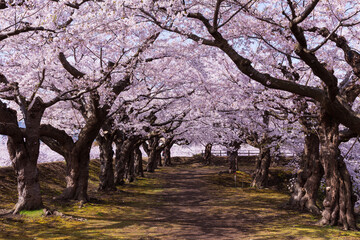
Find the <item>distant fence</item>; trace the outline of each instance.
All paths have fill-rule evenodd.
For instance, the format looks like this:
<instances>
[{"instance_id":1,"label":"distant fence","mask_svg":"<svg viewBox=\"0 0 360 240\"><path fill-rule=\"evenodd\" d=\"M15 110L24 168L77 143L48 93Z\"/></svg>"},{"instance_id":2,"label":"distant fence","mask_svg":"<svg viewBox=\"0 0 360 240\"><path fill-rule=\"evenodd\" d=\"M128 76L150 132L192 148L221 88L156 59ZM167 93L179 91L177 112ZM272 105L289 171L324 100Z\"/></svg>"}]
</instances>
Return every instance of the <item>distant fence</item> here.
<instances>
[{"instance_id":1,"label":"distant fence","mask_svg":"<svg viewBox=\"0 0 360 240\"><path fill-rule=\"evenodd\" d=\"M257 156L259 154L259 150L239 150L238 152L238 156ZM227 156L227 151L225 150L212 150L211 153L212 155L217 156ZM280 152L280 156L289 157L294 157L295 155L294 153L282 152L281 154ZM204 150L202 150L201 154L203 157L204 153Z\"/></svg>"},{"instance_id":2,"label":"distant fence","mask_svg":"<svg viewBox=\"0 0 360 240\"><path fill-rule=\"evenodd\" d=\"M238 152L238 156L257 156L259 153L259 151L257 150L239 150ZM227 151L225 150L212 150L211 153L212 155L217 156L227 156ZM202 150L201 154L203 157L204 153L204 150Z\"/></svg>"}]
</instances>

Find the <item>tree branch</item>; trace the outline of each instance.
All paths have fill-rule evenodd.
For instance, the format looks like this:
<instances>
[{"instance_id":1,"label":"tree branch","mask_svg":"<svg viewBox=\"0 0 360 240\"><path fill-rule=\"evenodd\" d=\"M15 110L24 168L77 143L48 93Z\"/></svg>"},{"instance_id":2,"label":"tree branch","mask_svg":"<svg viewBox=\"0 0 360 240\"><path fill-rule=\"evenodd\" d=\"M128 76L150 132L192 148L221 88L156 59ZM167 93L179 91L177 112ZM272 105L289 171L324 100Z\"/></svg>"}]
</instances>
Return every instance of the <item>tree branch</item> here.
<instances>
[{"instance_id":1,"label":"tree branch","mask_svg":"<svg viewBox=\"0 0 360 240\"><path fill-rule=\"evenodd\" d=\"M61 130L58 129L48 124L42 124L40 127L40 139L49 147L56 152L63 156L64 156L67 150L71 149L71 148L74 144L73 140L65 131Z\"/></svg>"},{"instance_id":2,"label":"tree branch","mask_svg":"<svg viewBox=\"0 0 360 240\"><path fill-rule=\"evenodd\" d=\"M8 33L4 34L0 34L0 41L4 40L12 36L18 35L22 33L34 31L44 31L55 32L54 30L46 29L43 27L35 27L27 26L24 28L18 29Z\"/></svg>"},{"instance_id":3,"label":"tree branch","mask_svg":"<svg viewBox=\"0 0 360 240\"><path fill-rule=\"evenodd\" d=\"M313 0L306 8L301 15L297 17L294 20L293 18L293 23L295 24L299 24L305 20L311 13L314 9L320 0Z\"/></svg>"},{"instance_id":4,"label":"tree branch","mask_svg":"<svg viewBox=\"0 0 360 240\"><path fill-rule=\"evenodd\" d=\"M73 77L78 79L84 77L85 75L85 73L83 73L78 70L69 63L66 58L63 52L60 52L59 55L59 59L62 65Z\"/></svg>"}]
</instances>

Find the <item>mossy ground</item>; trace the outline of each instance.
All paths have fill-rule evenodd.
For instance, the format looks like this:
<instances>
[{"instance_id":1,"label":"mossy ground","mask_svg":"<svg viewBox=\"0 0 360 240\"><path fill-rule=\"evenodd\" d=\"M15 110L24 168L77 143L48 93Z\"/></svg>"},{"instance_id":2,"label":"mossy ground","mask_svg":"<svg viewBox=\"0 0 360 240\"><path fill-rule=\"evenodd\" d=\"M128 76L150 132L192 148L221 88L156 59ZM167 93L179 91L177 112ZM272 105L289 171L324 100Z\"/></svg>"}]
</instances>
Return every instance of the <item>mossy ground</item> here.
<instances>
[{"instance_id":1,"label":"mossy ground","mask_svg":"<svg viewBox=\"0 0 360 240\"><path fill-rule=\"evenodd\" d=\"M90 170L89 191L91 201L80 208L78 202L64 202L51 200L64 189L64 163L40 164L40 176L44 202L46 206L64 213L65 217L57 216L43 217L37 212L26 212L22 215L14 217L7 215L0 216L0 239L136 239L148 240L153 239L349 239L360 239L360 233L352 231L343 231L337 227L322 227L314 226L319 217L287 209L285 205L289 197L282 185L275 188L260 190L249 188L251 178L248 173L251 169L250 165L240 164L240 170L236 175L236 188L234 174L217 174L227 169L220 158L213 166L204 166L193 159L186 159L174 158L175 167L164 167L151 174L147 173L145 178L139 178L134 182L118 188L118 191L106 194L97 192L99 163L95 161L91 162ZM0 209L10 209L16 201L16 186L12 170L7 168L0 168ZM271 173L277 178L286 178L287 173L273 168Z\"/></svg>"}]
</instances>

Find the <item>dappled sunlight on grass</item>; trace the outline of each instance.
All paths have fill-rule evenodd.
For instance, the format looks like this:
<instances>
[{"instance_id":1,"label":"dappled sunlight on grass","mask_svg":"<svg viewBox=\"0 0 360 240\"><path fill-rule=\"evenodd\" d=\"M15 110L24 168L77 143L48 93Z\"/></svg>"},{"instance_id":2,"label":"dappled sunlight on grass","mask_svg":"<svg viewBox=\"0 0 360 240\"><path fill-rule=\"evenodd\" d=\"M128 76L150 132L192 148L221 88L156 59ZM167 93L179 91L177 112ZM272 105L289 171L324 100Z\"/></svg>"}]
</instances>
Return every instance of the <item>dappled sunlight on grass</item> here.
<instances>
[{"instance_id":1,"label":"dappled sunlight on grass","mask_svg":"<svg viewBox=\"0 0 360 240\"><path fill-rule=\"evenodd\" d=\"M289 197L285 192L280 192L270 189L261 190L250 188L251 176L246 171L237 171L236 176L236 188L234 174L217 174L225 168L221 166L204 166L200 163L187 159L187 164L182 163L174 167L165 167L157 169L155 173L146 173L145 177L119 187L117 192L101 193L96 191L98 184L97 176L99 165L97 161L91 163L90 170L89 193L91 201L80 207L78 202L74 201L69 202L53 201L52 197L57 195L64 186L63 180L64 176L58 176L56 169L62 165L53 166L48 173L43 167L43 174L48 174L46 180L42 179L45 205L62 212L65 216L32 217L26 216L8 216L0 219L0 239L98 239L102 240L125 239L256 239L360 239L360 233L351 231L343 231L336 227L322 227L314 226L319 217L287 209L285 205ZM0 208L7 208L15 203L13 190L7 195L2 191L5 196L1 196L4 201L0 202ZM16 185L11 186L11 178L8 178L6 187L10 189ZM280 175L281 171L277 170Z\"/></svg>"},{"instance_id":2,"label":"dappled sunlight on grass","mask_svg":"<svg viewBox=\"0 0 360 240\"><path fill-rule=\"evenodd\" d=\"M360 239L360 233L352 231L343 231L337 227L322 227L314 226L320 217L283 208L289 199L289 194L282 193L269 189L258 189L247 187L241 187L241 182L250 183L251 179L244 173L237 173L237 188L235 185L233 175L229 174L206 176L207 180L212 183L208 188L216 190L216 197L221 199L214 199L214 203L217 202L217 206L213 206L210 211L214 214L224 214L232 216L242 221L243 227L248 227L253 234L249 234L249 238L254 239Z\"/></svg>"}]
</instances>

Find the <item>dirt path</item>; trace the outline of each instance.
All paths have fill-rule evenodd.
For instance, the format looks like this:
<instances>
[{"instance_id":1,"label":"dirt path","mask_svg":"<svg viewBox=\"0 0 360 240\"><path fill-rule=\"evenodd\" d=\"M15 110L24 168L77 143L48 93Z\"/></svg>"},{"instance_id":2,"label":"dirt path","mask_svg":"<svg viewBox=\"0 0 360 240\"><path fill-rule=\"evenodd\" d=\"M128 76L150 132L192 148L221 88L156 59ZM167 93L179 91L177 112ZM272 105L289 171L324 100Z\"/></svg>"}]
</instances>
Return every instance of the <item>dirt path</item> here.
<instances>
[{"instance_id":1,"label":"dirt path","mask_svg":"<svg viewBox=\"0 0 360 240\"><path fill-rule=\"evenodd\" d=\"M196 165L190 165L188 166L178 167L171 171L167 172L164 178L167 182L165 191L162 195L166 203L158 210L163 221L177 226L176 231L170 230L168 233L170 234L169 239L239 239L239 233L247 232L246 227L242 226L242 221L237 221L234 217L224 212L217 211L221 204L217 201L221 198L221 201L227 200L219 196L217 189L209 188L210 184L207 178L213 175L217 175L219 169L209 168L200 168Z\"/></svg>"},{"instance_id":2,"label":"dirt path","mask_svg":"<svg viewBox=\"0 0 360 240\"><path fill-rule=\"evenodd\" d=\"M154 216L151 228L148 233L151 237L139 239L209 239L221 240L248 239L360 239L360 235L356 233L356 237L351 236L327 229L321 228L315 226L317 219L310 215L285 209L284 206L288 199L288 195L271 190L258 190L247 187L238 183L237 187L234 186L233 175L225 174L219 176L219 172L227 167L205 167L198 163L187 163L171 168L162 169L157 176L165 181L165 189L160 195L163 203L153 209Z\"/></svg>"},{"instance_id":3,"label":"dirt path","mask_svg":"<svg viewBox=\"0 0 360 240\"><path fill-rule=\"evenodd\" d=\"M0 216L0 239L15 240L21 239L28 240L62 240L84 239L111 240L126 239L137 240L195 240L202 239L215 240L238 239L242 240L257 239L280 240L299 239L303 240L312 239L330 240L334 239L349 240L360 239L360 232L344 232L335 227L322 228L315 226L317 218L311 215L290 210L283 207L288 200L289 195L273 190L258 190L247 187L252 179L245 173L237 175L244 184L238 182L235 188L233 175L226 174L218 175L219 171L224 171L226 166L204 166L190 158L179 158L174 166L157 169L154 173L146 173L146 177L118 188L117 192L107 193L97 192L99 162L92 162L90 168L89 195L94 199L80 208L77 201L67 203L57 202L52 200L63 188L63 179L58 177L63 165L59 164L43 167L42 172L47 176L43 178L42 186L45 204L64 213L72 218L64 218L56 216L46 217L10 217ZM3 174L3 180L0 179L1 195L0 208L8 209L13 204L16 194L16 186L13 180L6 180L10 174ZM249 165L240 168L249 170ZM84 219L87 221L79 221L75 219Z\"/></svg>"}]
</instances>

